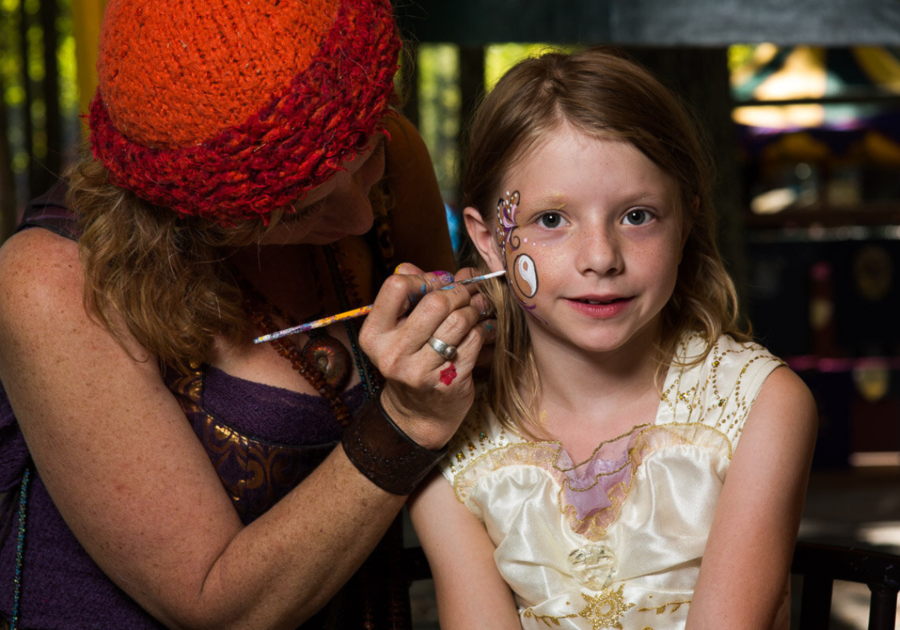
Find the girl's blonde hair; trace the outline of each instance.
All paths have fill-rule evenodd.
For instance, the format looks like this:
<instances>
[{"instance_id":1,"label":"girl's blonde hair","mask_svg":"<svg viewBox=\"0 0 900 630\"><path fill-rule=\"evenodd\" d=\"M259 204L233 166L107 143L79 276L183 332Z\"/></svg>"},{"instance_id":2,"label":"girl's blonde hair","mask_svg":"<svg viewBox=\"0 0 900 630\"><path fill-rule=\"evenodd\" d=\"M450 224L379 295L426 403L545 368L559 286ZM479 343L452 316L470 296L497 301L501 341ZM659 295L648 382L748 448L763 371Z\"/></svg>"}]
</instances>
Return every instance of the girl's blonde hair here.
<instances>
[{"instance_id":1,"label":"girl's blonde hair","mask_svg":"<svg viewBox=\"0 0 900 630\"><path fill-rule=\"evenodd\" d=\"M124 340L127 333L162 362L182 371L209 359L216 335L233 342L246 330L247 323L240 291L225 258L229 249L254 243L279 220L276 215L266 227L262 220L236 222L235 227L227 228L209 220L195 217L182 218L170 209L153 205L109 181L108 171L86 151L69 176L67 204L77 215L81 234L78 242L80 255L85 272L85 301L87 309L125 346Z\"/></svg>"},{"instance_id":2,"label":"girl's blonde hair","mask_svg":"<svg viewBox=\"0 0 900 630\"><path fill-rule=\"evenodd\" d=\"M677 99L647 70L610 49L596 48L571 54L551 53L525 60L508 71L482 103L471 126L463 177L463 203L477 209L488 225L493 225L503 179L511 166L545 137L567 123L589 136L627 140L678 182L682 211L689 211L690 233L685 245L674 292L661 314L661 333L657 348L661 367L672 364L677 344L685 333L696 330L708 341L705 353L690 358L689 365L702 362L721 333L743 341L749 338L739 324L737 296L717 248L715 238L715 216L711 201L711 171L708 156L694 123ZM489 396L491 407L504 424L526 430L539 426L534 405L540 384L524 314L505 284L499 282L483 289L496 309L498 324L497 342Z\"/></svg>"}]
</instances>

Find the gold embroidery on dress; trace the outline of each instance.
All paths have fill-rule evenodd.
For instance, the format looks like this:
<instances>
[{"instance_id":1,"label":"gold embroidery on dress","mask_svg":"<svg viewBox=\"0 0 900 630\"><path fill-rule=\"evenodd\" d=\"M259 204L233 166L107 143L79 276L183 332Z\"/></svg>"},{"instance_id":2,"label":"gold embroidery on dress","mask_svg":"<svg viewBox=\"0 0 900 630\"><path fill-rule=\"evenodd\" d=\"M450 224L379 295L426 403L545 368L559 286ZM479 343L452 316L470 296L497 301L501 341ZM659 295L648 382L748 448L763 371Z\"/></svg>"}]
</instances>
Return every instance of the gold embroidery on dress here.
<instances>
[{"instance_id":1,"label":"gold embroidery on dress","mask_svg":"<svg viewBox=\"0 0 900 630\"><path fill-rule=\"evenodd\" d=\"M529 608L524 610L521 614L522 617L535 619L542 622L548 626L560 626L560 620L564 619L577 618L579 615L572 614L561 616L539 615L535 614L531 608Z\"/></svg>"},{"instance_id":2,"label":"gold embroidery on dress","mask_svg":"<svg viewBox=\"0 0 900 630\"><path fill-rule=\"evenodd\" d=\"M589 621L593 630L602 630L606 628L616 628L622 630L621 617L636 604L624 602L623 583L616 592L606 588L596 596L591 596L584 593L580 594L586 603L585 608L578 614Z\"/></svg>"},{"instance_id":3,"label":"gold embroidery on dress","mask_svg":"<svg viewBox=\"0 0 900 630\"><path fill-rule=\"evenodd\" d=\"M484 430L485 419L481 412L487 406L487 395L486 390L482 390L472 407L472 411L465 419L448 446L449 452L454 454L446 459L449 471L453 476L464 466L469 457L477 456L478 452L486 449L505 445L507 441L504 428L500 427L498 436L494 437ZM477 440L478 444L473 443Z\"/></svg>"},{"instance_id":4,"label":"gold embroidery on dress","mask_svg":"<svg viewBox=\"0 0 900 630\"><path fill-rule=\"evenodd\" d=\"M639 612L646 612L655 611L657 615L661 615L665 613L668 607L672 606L670 613L674 613L683 605L689 605L692 600L685 600L687 601L671 602L656 607L642 608L638 609Z\"/></svg>"},{"instance_id":5,"label":"gold embroidery on dress","mask_svg":"<svg viewBox=\"0 0 900 630\"><path fill-rule=\"evenodd\" d=\"M744 391L744 378L752 364L773 362L783 365L781 360L768 353L755 343L742 343L725 349L721 338L711 347L709 357L698 375L694 367L678 369L668 386L660 393L660 398L671 418L670 422L679 423L688 419L720 428L734 441L739 436L754 399ZM695 335L683 341L676 355L686 357L689 346L699 338ZM705 382L683 383L681 378L688 374L702 377L705 371ZM720 369L727 366L724 376L720 377ZM679 418L679 408L688 416ZM755 378L759 372L755 371L750 374ZM745 360L743 366L737 362Z\"/></svg>"}]
</instances>

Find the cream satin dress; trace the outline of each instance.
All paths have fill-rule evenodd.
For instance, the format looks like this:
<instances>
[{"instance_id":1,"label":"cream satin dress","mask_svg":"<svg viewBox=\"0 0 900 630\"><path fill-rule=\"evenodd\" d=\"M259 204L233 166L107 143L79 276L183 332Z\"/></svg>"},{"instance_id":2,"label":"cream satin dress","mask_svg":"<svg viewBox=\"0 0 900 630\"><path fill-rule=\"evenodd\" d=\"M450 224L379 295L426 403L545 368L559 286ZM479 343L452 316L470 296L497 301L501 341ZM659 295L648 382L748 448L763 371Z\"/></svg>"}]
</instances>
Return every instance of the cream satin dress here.
<instances>
[{"instance_id":1,"label":"cream satin dress","mask_svg":"<svg viewBox=\"0 0 900 630\"><path fill-rule=\"evenodd\" d=\"M684 628L715 508L747 415L766 377L782 362L755 343L741 344L721 336L704 362L688 368L669 368L655 423L636 426L627 434L599 445L587 461L574 464L558 442L529 442L503 427L480 397L451 444L441 471L454 486L457 498L483 523L496 548L494 556L500 572L515 593L523 628L658 630ZM683 357L699 356L705 344L698 336L690 336L681 343L678 354Z\"/></svg>"}]
</instances>

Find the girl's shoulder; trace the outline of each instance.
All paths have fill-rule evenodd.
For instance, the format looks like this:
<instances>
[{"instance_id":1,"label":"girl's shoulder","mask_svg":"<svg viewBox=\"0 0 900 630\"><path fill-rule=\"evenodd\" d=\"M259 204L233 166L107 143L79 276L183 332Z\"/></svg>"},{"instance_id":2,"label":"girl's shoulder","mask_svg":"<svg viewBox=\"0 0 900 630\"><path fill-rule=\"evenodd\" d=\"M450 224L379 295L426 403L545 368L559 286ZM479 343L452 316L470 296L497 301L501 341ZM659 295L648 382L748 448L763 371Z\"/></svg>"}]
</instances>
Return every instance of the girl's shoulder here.
<instances>
[{"instance_id":1,"label":"girl's shoulder","mask_svg":"<svg viewBox=\"0 0 900 630\"><path fill-rule=\"evenodd\" d=\"M440 465L442 473L452 483L458 473L480 458L495 450L504 448L514 443L521 442L522 438L512 432L501 423L489 405L486 387L481 387L469 412L458 430L449 443L447 453Z\"/></svg>"},{"instance_id":2,"label":"girl's shoulder","mask_svg":"<svg viewBox=\"0 0 900 630\"><path fill-rule=\"evenodd\" d=\"M661 402L656 424L685 423L703 424L724 432L731 440L738 437L748 414L767 377L785 363L759 344L751 341L738 341L725 334L711 343L698 334L685 335L679 344L660 396Z\"/></svg>"}]
</instances>

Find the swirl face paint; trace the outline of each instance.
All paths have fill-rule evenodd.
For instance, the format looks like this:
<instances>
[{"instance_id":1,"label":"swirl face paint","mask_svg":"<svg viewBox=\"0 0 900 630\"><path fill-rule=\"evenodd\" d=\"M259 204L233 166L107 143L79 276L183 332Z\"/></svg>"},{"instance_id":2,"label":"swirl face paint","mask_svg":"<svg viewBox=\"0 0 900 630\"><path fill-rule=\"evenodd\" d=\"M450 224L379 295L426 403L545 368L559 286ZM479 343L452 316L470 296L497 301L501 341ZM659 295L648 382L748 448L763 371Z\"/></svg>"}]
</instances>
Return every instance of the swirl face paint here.
<instances>
[{"instance_id":1,"label":"swirl face paint","mask_svg":"<svg viewBox=\"0 0 900 630\"><path fill-rule=\"evenodd\" d=\"M538 288L538 279L534 260L526 254L521 254L516 258L514 276L517 287L527 298L533 298L537 292Z\"/></svg>"},{"instance_id":2,"label":"swirl face paint","mask_svg":"<svg viewBox=\"0 0 900 630\"><path fill-rule=\"evenodd\" d=\"M497 224L495 232L503 263L507 273L507 281L517 299L526 312L539 321L547 323L534 312L536 305L527 302L537 294L539 284L537 268L533 259L527 253L518 253L522 245L522 241L516 232L519 228L516 216L520 198L519 190L505 195L499 200L497 208ZM508 260L514 259L512 273L510 273Z\"/></svg>"}]
</instances>

